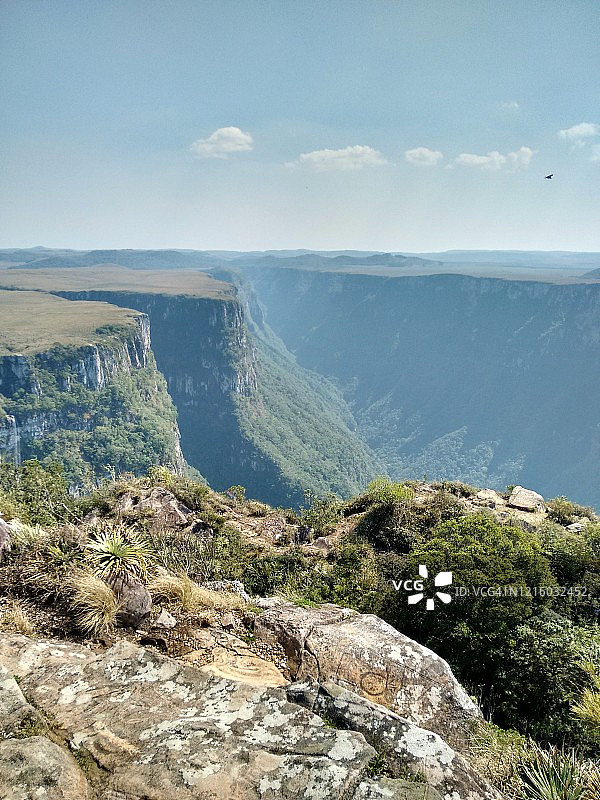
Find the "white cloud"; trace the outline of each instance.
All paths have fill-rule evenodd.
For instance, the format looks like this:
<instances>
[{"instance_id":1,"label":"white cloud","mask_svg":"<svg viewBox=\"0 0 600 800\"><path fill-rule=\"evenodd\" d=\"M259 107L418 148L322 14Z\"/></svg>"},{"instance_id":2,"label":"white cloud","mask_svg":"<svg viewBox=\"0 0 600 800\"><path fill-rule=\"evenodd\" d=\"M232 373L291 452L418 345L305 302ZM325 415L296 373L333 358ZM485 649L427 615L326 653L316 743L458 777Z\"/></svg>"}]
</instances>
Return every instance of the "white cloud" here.
<instances>
[{"instance_id":1,"label":"white cloud","mask_svg":"<svg viewBox=\"0 0 600 800\"><path fill-rule=\"evenodd\" d=\"M344 171L357 170L366 167L382 165L388 163L380 152L368 146L357 145L335 150L329 149L318 150L301 154L296 162L289 162L285 165L290 167L305 166L317 172L332 171Z\"/></svg>"},{"instance_id":2,"label":"white cloud","mask_svg":"<svg viewBox=\"0 0 600 800\"><path fill-rule=\"evenodd\" d=\"M432 150L426 147L419 147L407 150L404 153L406 161L413 164L424 166L433 166L437 164L439 160L443 158L443 155L440 151Z\"/></svg>"},{"instance_id":3,"label":"white cloud","mask_svg":"<svg viewBox=\"0 0 600 800\"><path fill-rule=\"evenodd\" d=\"M503 154L497 151L493 151L485 155L480 155L468 153L461 153L452 163L451 165L473 167L480 168L492 171L498 171L503 169L514 170L527 168L535 151L528 147L522 146L519 150Z\"/></svg>"},{"instance_id":4,"label":"white cloud","mask_svg":"<svg viewBox=\"0 0 600 800\"><path fill-rule=\"evenodd\" d=\"M518 102L513 100L508 102L503 103L501 107L504 111L511 112L516 112L520 110L520 106Z\"/></svg>"},{"instance_id":5,"label":"white cloud","mask_svg":"<svg viewBox=\"0 0 600 800\"><path fill-rule=\"evenodd\" d=\"M207 139L199 139L193 142L190 146L189 150L201 158L217 158L224 159L231 153L249 151L253 149L253 137L248 133L244 132L238 127L230 126L217 129Z\"/></svg>"},{"instance_id":6,"label":"white cloud","mask_svg":"<svg viewBox=\"0 0 600 800\"><path fill-rule=\"evenodd\" d=\"M597 144L592 147L592 150L591 161L596 162L600 162L600 144Z\"/></svg>"},{"instance_id":7,"label":"white cloud","mask_svg":"<svg viewBox=\"0 0 600 800\"><path fill-rule=\"evenodd\" d=\"M600 135L600 125L593 123L582 122L569 128L560 130L558 133L559 138L579 144L583 144L585 139L599 135Z\"/></svg>"}]
</instances>

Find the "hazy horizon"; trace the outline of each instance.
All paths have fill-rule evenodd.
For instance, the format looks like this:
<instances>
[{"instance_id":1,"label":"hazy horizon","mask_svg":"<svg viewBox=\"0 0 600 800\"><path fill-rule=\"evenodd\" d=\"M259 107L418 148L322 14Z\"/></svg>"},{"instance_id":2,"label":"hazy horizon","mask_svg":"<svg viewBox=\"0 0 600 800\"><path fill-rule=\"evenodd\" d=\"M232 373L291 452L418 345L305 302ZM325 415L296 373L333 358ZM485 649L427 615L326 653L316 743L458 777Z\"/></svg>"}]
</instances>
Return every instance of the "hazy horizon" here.
<instances>
[{"instance_id":1,"label":"hazy horizon","mask_svg":"<svg viewBox=\"0 0 600 800\"><path fill-rule=\"evenodd\" d=\"M291 4L272 1L215 3L94 0L79 5L66 0L6 0L0 8L0 67L3 73L1 148L3 163L0 238L18 248L42 241L55 248L68 241L75 250L124 247L246 251L289 248L381 250L387 252L439 252L454 249L600 251L600 125L598 87L600 20L595 2L527 4L514 0L499 5L467 0L421 4L381 0Z\"/></svg>"}]
</instances>

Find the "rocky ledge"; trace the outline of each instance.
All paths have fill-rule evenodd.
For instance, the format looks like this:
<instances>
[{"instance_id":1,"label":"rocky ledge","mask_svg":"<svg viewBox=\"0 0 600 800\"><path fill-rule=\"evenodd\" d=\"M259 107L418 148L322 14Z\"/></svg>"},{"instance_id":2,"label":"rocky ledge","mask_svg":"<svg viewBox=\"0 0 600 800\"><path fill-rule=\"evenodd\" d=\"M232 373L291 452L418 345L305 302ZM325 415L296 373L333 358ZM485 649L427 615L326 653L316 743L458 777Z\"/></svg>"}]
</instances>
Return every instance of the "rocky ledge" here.
<instances>
[{"instance_id":1,"label":"rocky ledge","mask_svg":"<svg viewBox=\"0 0 600 800\"><path fill-rule=\"evenodd\" d=\"M7 800L95 800L300 800L494 800L499 797L439 735L364 697L332 680L321 682L324 674L285 686L257 685L257 681L233 680L178 661L123 639L107 650L73 643L33 639L20 634L0 634L0 797ZM387 777L373 777L375 764L385 755ZM459 686L439 684L442 696ZM436 673L445 674L434 659ZM478 717L474 705L470 717Z\"/></svg>"}]
</instances>

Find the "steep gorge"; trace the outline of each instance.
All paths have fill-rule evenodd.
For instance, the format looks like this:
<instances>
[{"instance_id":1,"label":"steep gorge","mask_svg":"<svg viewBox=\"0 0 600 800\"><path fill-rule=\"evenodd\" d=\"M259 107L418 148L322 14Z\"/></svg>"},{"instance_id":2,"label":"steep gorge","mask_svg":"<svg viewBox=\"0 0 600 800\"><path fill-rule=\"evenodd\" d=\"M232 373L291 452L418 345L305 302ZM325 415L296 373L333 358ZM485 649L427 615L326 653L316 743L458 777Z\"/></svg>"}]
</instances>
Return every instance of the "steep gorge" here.
<instances>
[{"instance_id":1,"label":"steep gorge","mask_svg":"<svg viewBox=\"0 0 600 800\"><path fill-rule=\"evenodd\" d=\"M303 366L336 381L359 423L359 431L395 478L427 476L431 479L458 479L500 488L512 483L532 484L549 497L563 492L583 503L600 505L597 476L600 459L600 412L595 390L600 371L600 285L591 283L558 284L450 275L417 276L393 278L368 275L248 268L245 272L265 309L266 319Z\"/></svg>"},{"instance_id":2,"label":"steep gorge","mask_svg":"<svg viewBox=\"0 0 600 800\"><path fill-rule=\"evenodd\" d=\"M300 505L305 488L322 494L332 489L345 497L362 489L378 470L374 457L353 432L356 425L342 396L326 380L299 367L283 345L262 325L253 323L251 306L238 298L231 286L213 281L200 273L180 273L166 277L162 272L144 272L144 281L125 270L73 270L27 272L14 269L4 276L9 285L50 291L70 302L91 301L142 311L150 321L152 350L178 414L183 453L188 463L202 473L213 487L223 490L234 484L244 484L249 495L277 505Z\"/></svg>"}]
</instances>

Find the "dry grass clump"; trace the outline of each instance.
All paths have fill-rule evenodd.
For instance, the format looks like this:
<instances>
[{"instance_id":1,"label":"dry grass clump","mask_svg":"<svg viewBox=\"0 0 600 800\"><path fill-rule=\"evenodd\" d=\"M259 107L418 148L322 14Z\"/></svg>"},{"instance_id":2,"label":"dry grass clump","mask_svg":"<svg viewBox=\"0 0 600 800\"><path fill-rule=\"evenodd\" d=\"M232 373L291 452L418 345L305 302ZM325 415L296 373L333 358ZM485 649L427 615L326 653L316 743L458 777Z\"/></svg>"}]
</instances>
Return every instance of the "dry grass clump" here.
<instances>
[{"instance_id":1,"label":"dry grass clump","mask_svg":"<svg viewBox=\"0 0 600 800\"><path fill-rule=\"evenodd\" d=\"M30 636L35 633L35 626L30 619L27 611L22 604L17 601L13 601L9 607L0 611L0 629L15 631L25 635Z\"/></svg>"},{"instance_id":2,"label":"dry grass clump","mask_svg":"<svg viewBox=\"0 0 600 800\"><path fill-rule=\"evenodd\" d=\"M219 592L207 589L201 587L185 575L178 576L164 575L156 578L149 584L148 588L154 600L171 603L179 603L187 612L194 613L210 609L217 611L243 610L247 605L238 594L227 592Z\"/></svg>"},{"instance_id":3,"label":"dry grass clump","mask_svg":"<svg viewBox=\"0 0 600 800\"><path fill-rule=\"evenodd\" d=\"M531 758L532 750L531 744L526 738L514 731L506 731L487 721L482 721L474 725L470 733L469 748L469 760L477 771L480 774L499 790L507 800L522 800L522 789L523 785L520 775L520 766Z\"/></svg>"},{"instance_id":4,"label":"dry grass clump","mask_svg":"<svg viewBox=\"0 0 600 800\"><path fill-rule=\"evenodd\" d=\"M111 588L98 577L90 572L79 572L70 581L70 588L73 592L72 606L77 626L87 635L96 637L109 632L114 628L118 607L117 599Z\"/></svg>"}]
</instances>

